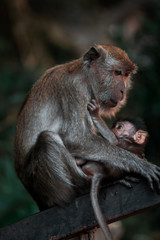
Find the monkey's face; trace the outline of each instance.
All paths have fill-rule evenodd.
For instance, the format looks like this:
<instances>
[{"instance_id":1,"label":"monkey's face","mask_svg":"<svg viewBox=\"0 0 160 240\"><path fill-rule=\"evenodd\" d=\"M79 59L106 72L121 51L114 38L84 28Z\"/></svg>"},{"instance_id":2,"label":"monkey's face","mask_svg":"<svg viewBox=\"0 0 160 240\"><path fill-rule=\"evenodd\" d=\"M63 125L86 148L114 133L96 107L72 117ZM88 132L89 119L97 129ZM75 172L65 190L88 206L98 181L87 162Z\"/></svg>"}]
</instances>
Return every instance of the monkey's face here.
<instances>
[{"instance_id":1,"label":"monkey's face","mask_svg":"<svg viewBox=\"0 0 160 240\"><path fill-rule=\"evenodd\" d=\"M94 88L95 96L100 106L100 110L101 114L105 114L108 117L114 116L117 111L125 104L126 100L126 96L129 89L131 85L130 78L131 74L136 72L136 65L132 63L127 54L122 50L114 46L110 45L98 45L92 48L85 54L84 59L88 65L90 69L91 76L93 80L92 80L92 88ZM96 85L93 81L96 81Z\"/></svg>"},{"instance_id":2,"label":"monkey's face","mask_svg":"<svg viewBox=\"0 0 160 240\"><path fill-rule=\"evenodd\" d=\"M103 51L104 57L103 55L104 62L103 66L104 70L103 75L101 80L101 84L99 96L99 99L102 111L104 111L106 115L110 117L115 115L116 112L125 104L126 100L127 93L130 88L131 84L131 79L130 81L131 74L135 73L136 71L136 65L132 63L127 54L122 50L116 47L109 45L102 45L102 46L104 50Z\"/></svg>"},{"instance_id":3,"label":"monkey's face","mask_svg":"<svg viewBox=\"0 0 160 240\"><path fill-rule=\"evenodd\" d=\"M117 138L126 138L126 137L134 140L134 137L137 131L136 130L133 124L127 121L119 121L115 124L114 128L111 129L114 134L115 134Z\"/></svg>"},{"instance_id":4,"label":"monkey's face","mask_svg":"<svg viewBox=\"0 0 160 240\"><path fill-rule=\"evenodd\" d=\"M112 68L107 70L105 78L103 79L102 80L99 91L99 99L98 99L100 106L101 113L103 112L108 116L114 116L117 111L125 104L126 100L127 93L130 87L130 78L131 72L130 72L119 66L114 65L111 67Z\"/></svg>"},{"instance_id":5,"label":"monkey's face","mask_svg":"<svg viewBox=\"0 0 160 240\"><path fill-rule=\"evenodd\" d=\"M148 134L148 132L140 129L138 130L137 131L133 123L129 122L130 121L126 121L122 120L124 121L117 121L113 128L111 130L116 136L119 140L120 138L123 139L125 141L127 139L140 145L146 146L145 145Z\"/></svg>"}]
</instances>

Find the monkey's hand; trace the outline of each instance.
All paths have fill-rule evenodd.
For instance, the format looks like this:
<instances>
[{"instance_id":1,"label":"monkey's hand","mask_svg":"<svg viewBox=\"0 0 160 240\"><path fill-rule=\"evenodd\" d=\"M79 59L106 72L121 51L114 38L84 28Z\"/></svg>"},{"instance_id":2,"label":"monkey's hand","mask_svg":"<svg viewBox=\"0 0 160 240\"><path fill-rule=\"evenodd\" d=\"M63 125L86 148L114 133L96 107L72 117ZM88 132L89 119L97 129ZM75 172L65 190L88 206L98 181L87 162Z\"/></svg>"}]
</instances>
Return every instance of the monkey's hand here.
<instances>
[{"instance_id":1,"label":"monkey's hand","mask_svg":"<svg viewBox=\"0 0 160 240\"><path fill-rule=\"evenodd\" d=\"M140 181L140 179L132 176L126 176L122 179L119 179L115 181L112 182L114 183L110 183L106 185L108 186L118 184L120 184L128 188L132 188L132 183L139 183Z\"/></svg>"},{"instance_id":2,"label":"monkey's hand","mask_svg":"<svg viewBox=\"0 0 160 240\"><path fill-rule=\"evenodd\" d=\"M114 184L120 184L128 188L132 188L132 185L131 184L128 180L122 179L115 181Z\"/></svg>"},{"instance_id":3,"label":"monkey's hand","mask_svg":"<svg viewBox=\"0 0 160 240\"><path fill-rule=\"evenodd\" d=\"M90 112L91 116L96 117L100 116L99 115L99 110L100 106L99 105L96 101L95 99L92 99L90 103L89 103L87 107L89 112Z\"/></svg>"},{"instance_id":4,"label":"monkey's hand","mask_svg":"<svg viewBox=\"0 0 160 240\"><path fill-rule=\"evenodd\" d=\"M131 176L128 175L127 177L126 175L124 179L127 181L129 181L135 183L139 183L140 182L140 178Z\"/></svg>"},{"instance_id":5,"label":"monkey's hand","mask_svg":"<svg viewBox=\"0 0 160 240\"><path fill-rule=\"evenodd\" d=\"M130 183L139 183L140 181L141 180L135 177L129 176L127 176L123 179L121 179L116 182L122 185L123 185L128 188L132 188L132 184Z\"/></svg>"},{"instance_id":6,"label":"monkey's hand","mask_svg":"<svg viewBox=\"0 0 160 240\"><path fill-rule=\"evenodd\" d=\"M137 169L137 174L139 171L139 173L142 177L146 179L149 185L151 190L153 191L154 189L154 185L157 189L159 193L160 191L160 167L157 166L149 162L144 161L143 160L139 166L139 169Z\"/></svg>"}]
</instances>

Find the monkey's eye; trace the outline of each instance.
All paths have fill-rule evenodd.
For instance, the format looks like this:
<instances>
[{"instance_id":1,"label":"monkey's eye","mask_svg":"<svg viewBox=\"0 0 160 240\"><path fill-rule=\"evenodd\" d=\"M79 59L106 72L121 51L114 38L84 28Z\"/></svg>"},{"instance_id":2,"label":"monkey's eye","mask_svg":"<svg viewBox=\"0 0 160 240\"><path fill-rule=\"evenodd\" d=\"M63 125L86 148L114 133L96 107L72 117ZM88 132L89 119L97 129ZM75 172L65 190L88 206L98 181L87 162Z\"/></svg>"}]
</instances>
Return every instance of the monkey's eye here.
<instances>
[{"instance_id":1,"label":"monkey's eye","mask_svg":"<svg viewBox=\"0 0 160 240\"><path fill-rule=\"evenodd\" d=\"M122 71L120 70L115 70L114 72L116 76L122 75Z\"/></svg>"},{"instance_id":2,"label":"monkey's eye","mask_svg":"<svg viewBox=\"0 0 160 240\"><path fill-rule=\"evenodd\" d=\"M116 128L119 130L121 130L123 127L123 125L118 125Z\"/></svg>"},{"instance_id":3,"label":"monkey's eye","mask_svg":"<svg viewBox=\"0 0 160 240\"><path fill-rule=\"evenodd\" d=\"M128 71L126 74L125 72L125 77L128 77L129 75Z\"/></svg>"}]
</instances>

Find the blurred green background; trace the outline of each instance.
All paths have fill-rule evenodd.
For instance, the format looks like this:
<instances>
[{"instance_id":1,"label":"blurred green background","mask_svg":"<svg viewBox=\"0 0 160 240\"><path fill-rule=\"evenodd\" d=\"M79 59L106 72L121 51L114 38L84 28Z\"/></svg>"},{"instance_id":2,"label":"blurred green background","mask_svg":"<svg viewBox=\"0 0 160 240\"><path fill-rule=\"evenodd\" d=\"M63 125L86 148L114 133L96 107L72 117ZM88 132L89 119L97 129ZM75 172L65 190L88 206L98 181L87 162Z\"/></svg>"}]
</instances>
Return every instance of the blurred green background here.
<instances>
[{"instance_id":1,"label":"blurred green background","mask_svg":"<svg viewBox=\"0 0 160 240\"><path fill-rule=\"evenodd\" d=\"M138 116L143 118L148 128L150 136L146 150L146 155L149 160L160 165L160 65L160 1L150 0L137 0L133 1L125 0L121 1L115 0L110 1L100 0L45 0L47 1L39 0L1 0L0 3L0 227L4 226L39 211L38 208L17 177L14 168L13 145L15 126L17 113L25 96L32 85L44 72L48 68L54 65L79 57L94 43L111 43L120 47L126 51L134 62L138 64L139 70L133 80L133 88L128 97L128 102L124 109L120 112L120 115L127 116ZM155 209L122 221L124 232L123 240L160 240L160 208Z\"/></svg>"}]
</instances>

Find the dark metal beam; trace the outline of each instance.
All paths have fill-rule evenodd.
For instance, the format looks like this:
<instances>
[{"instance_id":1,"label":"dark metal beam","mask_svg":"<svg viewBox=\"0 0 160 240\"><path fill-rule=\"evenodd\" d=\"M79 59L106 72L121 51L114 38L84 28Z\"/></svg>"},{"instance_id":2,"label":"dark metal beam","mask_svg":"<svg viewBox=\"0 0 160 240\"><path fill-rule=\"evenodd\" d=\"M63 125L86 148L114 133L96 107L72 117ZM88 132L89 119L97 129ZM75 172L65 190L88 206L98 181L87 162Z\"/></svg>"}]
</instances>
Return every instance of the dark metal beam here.
<instances>
[{"instance_id":1,"label":"dark metal beam","mask_svg":"<svg viewBox=\"0 0 160 240\"><path fill-rule=\"evenodd\" d=\"M93 228L97 225L94 215L90 200L89 194L78 197L72 202L64 208L58 207L54 207L31 216L18 222L12 224L7 226L0 229L0 239L7 240L17 240L21 239L26 240L48 240L59 239L63 237L65 238ZM137 213L152 207L160 206L160 195L155 192L151 191L148 186L144 181L138 184L133 184L133 189L128 189L120 185L115 185L111 187L105 188L100 191L99 198L100 205L108 223L110 223L129 216L137 214Z\"/></svg>"}]
</instances>

